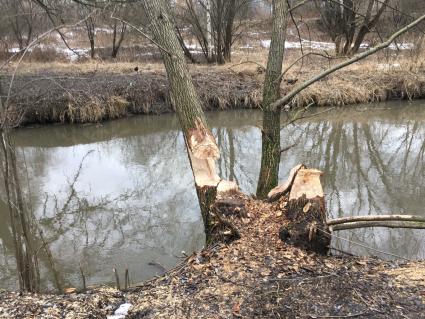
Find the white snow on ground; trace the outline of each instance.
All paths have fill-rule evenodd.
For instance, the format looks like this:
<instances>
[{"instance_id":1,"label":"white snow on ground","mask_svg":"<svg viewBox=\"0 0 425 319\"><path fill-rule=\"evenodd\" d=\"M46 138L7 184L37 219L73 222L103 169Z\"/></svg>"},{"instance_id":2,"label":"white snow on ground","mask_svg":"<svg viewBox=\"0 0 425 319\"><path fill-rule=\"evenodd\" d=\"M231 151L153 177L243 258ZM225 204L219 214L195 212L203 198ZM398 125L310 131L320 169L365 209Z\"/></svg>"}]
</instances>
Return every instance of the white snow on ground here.
<instances>
[{"instance_id":1,"label":"white snow on ground","mask_svg":"<svg viewBox=\"0 0 425 319\"><path fill-rule=\"evenodd\" d=\"M114 312L114 315L111 315L107 316L107 319L124 319L126 315L127 315L129 310L132 306L132 304L128 303L123 303L125 304L121 304L119 308Z\"/></svg>"},{"instance_id":2,"label":"white snow on ground","mask_svg":"<svg viewBox=\"0 0 425 319\"><path fill-rule=\"evenodd\" d=\"M395 45L397 44L392 43L389 47L390 49L395 50L399 49L402 50L409 50L414 48L414 44L412 43L402 43Z\"/></svg>"},{"instance_id":3,"label":"white snow on ground","mask_svg":"<svg viewBox=\"0 0 425 319\"><path fill-rule=\"evenodd\" d=\"M13 48L11 48L7 51L10 53L16 53L20 51L20 49L15 47Z\"/></svg>"},{"instance_id":4,"label":"white snow on ground","mask_svg":"<svg viewBox=\"0 0 425 319\"><path fill-rule=\"evenodd\" d=\"M245 44L247 45L240 46L239 49L254 49L254 46L253 46L249 44Z\"/></svg>"},{"instance_id":5,"label":"white snow on ground","mask_svg":"<svg viewBox=\"0 0 425 319\"><path fill-rule=\"evenodd\" d=\"M380 70L387 70L396 69L401 67L399 63L381 63L377 64L377 69Z\"/></svg>"},{"instance_id":6,"label":"white snow on ground","mask_svg":"<svg viewBox=\"0 0 425 319\"><path fill-rule=\"evenodd\" d=\"M189 44L185 43L185 46L189 49L195 49L202 50L202 48L197 44Z\"/></svg>"},{"instance_id":7,"label":"white snow on ground","mask_svg":"<svg viewBox=\"0 0 425 319\"><path fill-rule=\"evenodd\" d=\"M319 49L326 50L335 49L335 45L332 43L327 42L311 41L302 39L301 42L289 41L285 41L285 47L287 48L294 49L301 48L301 44L303 48L309 48L316 49L321 50ZM260 40L260 46L263 48L269 48L270 46L271 40Z\"/></svg>"},{"instance_id":8,"label":"white snow on ground","mask_svg":"<svg viewBox=\"0 0 425 319\"><path fill-rule=\"evenodd\" d=\"M301 43L304 48L308 48L320 50L335 50L335 44L328 42L313 41L302 39L300 45L300 42L290 41L285 42L285 48L296 49L301 48ZM409 50L414 48L414 43L392 43L389 47L389 49L394 50ZM270 46L271 40L267 39L265 40L260 40L260 46L263 48L269 48ZM367 49L371 46L367 43L362 43L360 48Z\"/></svg>"},{"instance_id":9,"label":"white snow on ground","mask_svg":"<svg viewBox=\"0 0 425 319\"><path fill-rule=\"evenodd\" d=\"M59 47L55 45L51 45L40 44L28 49L28 52L32 52L35 48L38 48L42 50L40 51L46 51L51 49L56 51L58 54L62 54L67 58L68 58L70 62L75 62L78 58L83 57L87 57L88 55L89 49L74 49L75 52L65 47ZM16 53L20 51L19 48L10 48L8 51L11 53Z\"/></svg>"},{"instance_id":10,"label":"white snow on ground","mask_svg":"<svg viewBox=\"0 0 425 319\"><path fill-rule=\"evenodd\" d=\"M109 34L113 34L113 29L101 27L96 27L95 29L95 33L99 32L103 32Z\"/></svg>"}]
</instances>

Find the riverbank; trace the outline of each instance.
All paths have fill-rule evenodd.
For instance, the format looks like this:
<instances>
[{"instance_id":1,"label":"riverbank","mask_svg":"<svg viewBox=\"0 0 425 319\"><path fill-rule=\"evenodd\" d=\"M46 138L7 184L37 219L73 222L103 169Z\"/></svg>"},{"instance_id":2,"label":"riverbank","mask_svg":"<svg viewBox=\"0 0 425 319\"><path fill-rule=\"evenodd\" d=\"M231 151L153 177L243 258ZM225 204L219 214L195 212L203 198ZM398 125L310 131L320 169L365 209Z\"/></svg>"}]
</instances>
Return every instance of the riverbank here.
<instances>
[{"instance_id":1,"label":"riverbank","mask_svg":"<svg viewBox=\"0 0 425 319\"><path fill-rule=\"evenodd\" d=\"M40 318L104 318L124 303L130 303L132 306L126 318L350 318L425 318L425 262L385 261L374 258L343 256L323 256L308 252L282 242L278 235L279 229L285 221L284 202L267 203L253 199L241 194L233 194L232 198L244 213L230 218L240 232L240 239L227 244L218 244L189 257L183 263L164 275L122 292L109 288L92 289L84 293L75 293L67 295L35 295L0 292L0 317L5 318L35 317Z\"/></svg>"},{"instance_id":2,"label":"riverbank","mask_svg":"<svg viewBox=\"0 0 425 319\"><path fill-rule=\"evenodd\" d=\"M133 114L160 114L174 112L169 96L167 80L161 64L150 64L139 66L128 63L82 64L56 64L21 65L20 72L15 79L11 94L12 115L18 125L54 123L91 123L120 118ZM421 63L413 65L406 62L382 63L376 58L371 61L355 64L316 83L296 96L292 104L298 108L309 105L320 106L336 106L402 99L418 99L425 98L425 66ZM238 108L260 108L264 70L255 63L244 63L223 66L190 65L191 73L205 110L222 110ZM301 70L290 70L282 83L282 94L321 70L317 65L311 62ZM7 74L1 77L3 87L7 87L12 70L11 66Z\"/></svg>"}]
</instances>

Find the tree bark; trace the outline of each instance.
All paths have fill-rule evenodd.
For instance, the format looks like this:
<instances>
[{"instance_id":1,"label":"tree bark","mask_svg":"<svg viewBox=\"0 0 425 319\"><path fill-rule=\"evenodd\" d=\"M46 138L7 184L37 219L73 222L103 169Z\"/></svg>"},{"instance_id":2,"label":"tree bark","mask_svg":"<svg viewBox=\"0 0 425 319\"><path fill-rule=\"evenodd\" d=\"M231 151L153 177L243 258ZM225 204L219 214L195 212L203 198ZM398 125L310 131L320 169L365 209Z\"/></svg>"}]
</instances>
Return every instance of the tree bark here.
<instances>
[{"instance_id":1,"label":"tree bark","mask_svg":"<svg viewBox=\"0 0 425 319\"><path fill-rule=\"evenodd\" d=\"M207 61L210 62L212 58L213 49L212 36L211 14L211 5L210 0L206 0L205 2L206 8L206 32L207 52Z\"/></svg>"},{"instance_id":2,"label":"tree bark","mask_svg":"<svg viewBox=\"0 0 425 319\"><path fill-rule=\"evenodd\" d=\"M286 0L273 0L273 18L272 35L270 47L263 91L263 103L262 101L263 113L262 148L261 168L257 188L257 197L261 198L265 198L270 190L277 185L280 157L280 108L273 106L273 102L279 99L282 67L287 23L287 16L288 8Z\"/></svg>"},{"instance_id":3,"label":"tree bark","mask_svg":"<svg viewBox=\"0 0 425 319\"><path fill-rule=\"evenodd\" d=\"M226 62L231 62L231 50L233 39L233 28L236 11L236 0L229 0L229 3L227 4L226 25L224 37L224 58Z\"/></svg>"},{"instance_id":4,"label":"tree bark","mask_svg":"<svg viewBox=\"0 0 425 319\"><path fill-rule=\"evenodd\" d=\"M216 36L215 43L216 59L217 63L222 64L224 64L223 47L223 27L222 22L224 5L223 2L225 0L217 0L216 3L216 19L215 23L216 27Z\"/></svg>"},{"instance_id":5,"label":"tree bark","mask_svg":"<svg viewBox=\"0 0 425 319\"><path fill-rule=\"evenodd\" d=\"M126 24L121 22L121 28L119 33L119 37L117 37L117 25L118 23L115 19L113 30L113 35L112 48L111 57L115 59L117 57L118 53L119 50L124 39L127 26L126 25Z\"/></svg>"},{"instance_id":6,"label":"tree bark","mask_svg":"<svg viewBox=\"0 0 425 319\"><path fill-rule=\"evenodd\" d=\"M360 47L363 42L366 35L370 32L372 28L374 28L379 20L385 9L389 0L383 1L375 16L372 19L372 14L373 6L376 0L370 0L366 15L365 15L363 23L359 30L357 34L356 39L348 52L349 55L353 55L357 53Z\"/></svg>"},{"instance_id":7,"label":"tree bark","mask_svg":"<svg viewBox=\"0 0 425 319\"><path fill-rule=\"evenodd\" d=\"M403 221L357 221L359 222L354 222L339 224L331 227L331 231L337 231L353 229L364 228L376 227L395 228L419 229L425 229L425 222Z\"/></svg>"},{"instance_id":8,"label":"tree bark","mask_svg":"<svg viewBox=\"0 0 425 319\"><path fill-rule=\"evenodd\" d=\"M286 209L285 215L288 223L281 228L279 234L281 239L301 248L323 254L328 253L331 238L329 229L326 223L326 210L323 191L320 181L321 171L310 169L301 168L297 172L292 184Z\"/></svg>"},{"instance_id":9,"label":"tree bark","mask_svg":"<svg viewBox=\"0 0 425 319\"><path fill-rule=\"evenodd\" d=\"M189 159L194 177L196 190L207 237L207 242L210 242L212 226L211 207L216 197L218 183L222 186L230 186L225 183L220 183L221 179L216 172L215 162L219 157L219 151L214 138L206 123L200 100L195 90L184 56L174 29L173 20L169 6L165 0L158 0L154 1L143 1L142 5L150 21L150 28L161 51L169 82L171 99L174 106L184 135Z\"/></svg>"}]
</instances>

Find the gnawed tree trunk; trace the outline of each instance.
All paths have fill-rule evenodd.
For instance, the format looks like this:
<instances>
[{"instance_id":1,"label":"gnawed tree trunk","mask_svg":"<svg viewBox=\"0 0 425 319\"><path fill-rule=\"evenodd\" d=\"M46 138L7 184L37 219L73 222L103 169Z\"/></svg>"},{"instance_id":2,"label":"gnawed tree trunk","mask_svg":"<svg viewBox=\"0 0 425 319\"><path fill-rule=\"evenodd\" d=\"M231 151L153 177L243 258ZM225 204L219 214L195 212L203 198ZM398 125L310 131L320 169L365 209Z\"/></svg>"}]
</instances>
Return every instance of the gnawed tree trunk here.
<instances>
[{"instance_id":1,"label":"gnawed tree trunk","mask_svg":"<svg viewBox=\"0 0 425 319\"><path fill-rule=\"evenodd\" d=\"M265 198L270 190L277 185L280 157L280 108L273 107L272 105L280 96L280 89L281 77L287 22L287 16L288 8L286 0L273 0L273 20L272 35L268 58L267 67L263 91L263 99L262 103L263 113L262 144L261 168L257 188L257 197L261 198Z\"/></svg>"},{"instance_id":2,"label":"gnawed tree trunk","mask_svg":"<svg viewBox=\"0 0 425 319\"><path fill-rule=\"evenodd\" d=\"M206 234L207 243L211 242L211 232L213 228L213 222L211 207L216 198L218 192L224 191L233 188L237 188L235 184L222 181L216 172L216 161L220 155L216 142L206 123L200 100L196 92L181 48L175 31L169 5L163 0L145 1L141 2L150 22L150 28L157 44L161 51L169 82L171 99L179 119L183 131L189 158L195 182L196 189Z\"/></svg>"},{"instance_id":3,"label":"gnawed tree trunk","mask_svg":"<svg viewBox=\"0 0 425 319\"><path fill-rule=\"evenodd\" d=\"M323 191L320 180L321 171L314 169L308 169L299 165L292 170L287 182L281 187L287 194L289 190L289 197L285 207L285 223L280 230L279 235L282 240L304 249L323 254L328 253L331 238L329 229L326 222L326 210ZM272 196L277 193L276 191Z\"/></svg>"}]
</instances>

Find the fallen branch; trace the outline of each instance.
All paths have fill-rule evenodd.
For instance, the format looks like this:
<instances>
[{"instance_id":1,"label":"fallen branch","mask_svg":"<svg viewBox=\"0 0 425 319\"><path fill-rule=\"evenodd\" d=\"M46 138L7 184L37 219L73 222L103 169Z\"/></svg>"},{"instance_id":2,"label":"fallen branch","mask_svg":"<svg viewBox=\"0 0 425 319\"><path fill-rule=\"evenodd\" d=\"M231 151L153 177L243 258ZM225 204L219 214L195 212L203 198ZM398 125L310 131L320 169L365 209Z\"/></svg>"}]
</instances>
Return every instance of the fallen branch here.
<instances>
[{"instance_id":1,"label":"fallen branch","mask_svg":"<svg viewBox=\"0 0 425 319\"><path fill-rule=\"evenodd\" d=\"M405 221L360 221L358 222L354 222L335 225L331 227L332 231L336 231L352 229L361 228L377 227L396 228L422 229L425 229L425 222Z\"/></svg>"},{"instance_id":2,"label":"fallen branch","mask_svg":"<svg viewBox=\"0 0 425 319\"><path fill-rule=\"evenodd\" d=\"M425 223L425 217L420 216L408 215L368 215L366 216L357 216L345 217L328 220L327 223L329 226L357 222L368 222L397 221L416 222L420 222Z\"/></svg>"}]
</instances>

